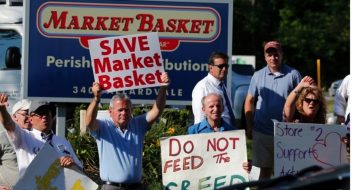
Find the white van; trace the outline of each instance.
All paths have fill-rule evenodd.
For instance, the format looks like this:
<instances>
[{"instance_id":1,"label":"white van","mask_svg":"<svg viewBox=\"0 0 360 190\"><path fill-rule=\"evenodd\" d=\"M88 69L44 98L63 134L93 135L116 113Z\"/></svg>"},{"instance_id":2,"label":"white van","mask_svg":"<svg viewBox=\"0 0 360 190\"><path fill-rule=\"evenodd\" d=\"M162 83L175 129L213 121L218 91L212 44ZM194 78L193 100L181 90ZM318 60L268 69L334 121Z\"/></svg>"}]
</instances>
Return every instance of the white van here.
<instances>
[{"instance_id":1,"label":"white van","mask_svg":"<svg viewBox=\"0 0 360 190\"><path fill-rule=\"evenodd\" d=\"M14 103L20 99L21 95L21 52L23 32L23 24L22 20L24 8L23 7L23 0L0 0L0 92L6 92L9 96L9 103L8 110L10 111Z\"/></svg>"}]
</instances>

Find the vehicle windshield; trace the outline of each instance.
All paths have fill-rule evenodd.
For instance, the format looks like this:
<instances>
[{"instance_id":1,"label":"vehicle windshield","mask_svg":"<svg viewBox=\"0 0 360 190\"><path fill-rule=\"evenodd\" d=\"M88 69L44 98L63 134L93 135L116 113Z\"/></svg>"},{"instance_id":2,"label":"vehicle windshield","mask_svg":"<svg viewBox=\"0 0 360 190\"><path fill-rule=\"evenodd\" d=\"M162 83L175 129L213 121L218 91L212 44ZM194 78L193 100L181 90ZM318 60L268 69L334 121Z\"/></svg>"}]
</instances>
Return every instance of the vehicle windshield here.
<instances>
[{"instance_id":1,"label":"vehicle windshield","mask_svg":"<svg viewBox=\"0 0 360 190\"><path fill-rule=\"evenodd\" d=\"M240 64L233 64L232 67L232 71L233 71L238 74L243 75L248 75L252 76L254 73L254 69L252 65Z\"/></svg>"},{"instance_id":2,"label":"vehicle windshield","mask_svg":"<svg viewBox=\"0 0 360 190\"><path fill-rule=\"evenodd\" d=\"M10 47L17 47L21 48L21 45L22 41L21 36L18 32L14 30L0 29L0 69L2 69L6 68L5 58L6 56L7 49Z\"/></svg>"}]
</instances>

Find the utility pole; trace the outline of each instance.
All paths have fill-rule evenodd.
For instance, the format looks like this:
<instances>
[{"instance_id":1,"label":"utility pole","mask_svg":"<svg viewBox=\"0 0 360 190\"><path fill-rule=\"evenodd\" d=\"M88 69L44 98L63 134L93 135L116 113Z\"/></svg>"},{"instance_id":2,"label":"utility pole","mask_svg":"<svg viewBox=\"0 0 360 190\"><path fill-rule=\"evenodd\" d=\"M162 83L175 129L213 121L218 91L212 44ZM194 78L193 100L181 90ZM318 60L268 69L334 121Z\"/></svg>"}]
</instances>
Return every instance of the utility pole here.
<instances>
[{"instance_id":1,"label":"utility pole","mask_svg":"<svg viewBox=\"0 0 360 190\"><path fill-rule=\"evenodd\" d=\"M321 73L320 75L321 71L320 59L317 59L317 84L319 89L321 89Z\"/></svg>"}]
</instances>

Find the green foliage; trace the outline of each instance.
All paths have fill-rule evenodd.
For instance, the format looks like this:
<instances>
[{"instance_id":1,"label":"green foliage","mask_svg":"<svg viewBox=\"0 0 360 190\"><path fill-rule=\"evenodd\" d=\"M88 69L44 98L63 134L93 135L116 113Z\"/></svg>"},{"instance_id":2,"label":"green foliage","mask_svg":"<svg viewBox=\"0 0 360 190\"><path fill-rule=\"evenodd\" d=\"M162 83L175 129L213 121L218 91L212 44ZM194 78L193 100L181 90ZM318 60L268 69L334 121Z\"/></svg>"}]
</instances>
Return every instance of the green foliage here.
<instances>
[{"instance_id":1,"label":"green foliage","mask_svg":"<svg viewBox=\"0 0 360 190\"><path fill-rule=\"evenodd\" d=\"M160 121L154 124L145 137L145 141L143 155L143 179L146 184L150 184L151 187L155 187L152 189L161 189L156 187L161 187L162 175L160 142L160 138L163 137L182 135L187 134L187 129L190 124L189 117L190 111L185 109L178 110L170 109L166 109L163 113Z\"/></svg>"},{"instance_id":2,"label":"green foliage","mask_svg":"<svg viewBox=\"0 0 360 190\"><path fill-rule=\"evenodd\" d=\"M95 141L88 133L81 135L80 132L80 110L84 110L88 107L83 104L75 108L74 119L69 122L66 127L68 129L67 138L71 144L76 154L80 160L83 164L85 173L94 181L99 184L101 184L99 173L98 164L99 162L97 148Z\"/></svg>"},{"instance_id":3,"label":"green foliage","mask_svg":"<svg viewBox=\"0 0 360 190\"><path fill-rule=\"evenodd\" d=\"M257 69L261 68L266 65L263 53L263 45L265 41L276 39L282 42L284 53L284 62L299 70L303 76L309 75L317 80L317 73L316 60L321 59L321 82L322 86L329 86L331 82L337 79L343 78L350 73L350 1L336 0L328 1L306 0L293 0L289 1L269 0L252 1L246 0L234 0L233 29L233 49L232 51L234 55L256 55L256 61Z\"/></svg>"}]
</instances>

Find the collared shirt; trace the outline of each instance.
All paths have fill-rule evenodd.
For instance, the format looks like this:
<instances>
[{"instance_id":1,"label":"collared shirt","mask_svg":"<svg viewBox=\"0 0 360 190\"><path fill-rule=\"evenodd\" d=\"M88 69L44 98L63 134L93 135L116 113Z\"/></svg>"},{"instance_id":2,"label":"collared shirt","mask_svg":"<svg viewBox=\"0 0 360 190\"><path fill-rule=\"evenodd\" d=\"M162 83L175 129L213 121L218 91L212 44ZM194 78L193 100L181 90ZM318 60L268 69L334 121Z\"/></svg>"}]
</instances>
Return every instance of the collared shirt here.
<instances>
[{"instance_id":1,"label":"collared shirt","mask_svg":"<svg viewBox=\"0 0 360 190\"><path fill-rule=\"evenodd\" d=\"M232 108L228 108L225 103L225 101L226 101L224 97L223 92L220 87L220 83L223 82L212 76L209 72L208 75L198 82L195 86L192 92L192 108L194 116L194 124L201 122L202 120L206 118L203 112L202 111L202 105L201 101L203 97L210 93L216 93L221 95L223 99L224 105L224 110L222 114L222 117L226 119L224 120L231 121L231 118L229 114L229 109L233 109Z\"/></svg>"},{"instance_id":2,"label":"collared shirt","mask_svg":"<svg viewBox=\"0 0 360 190\"><path fill-rule=\"evenodd\" d=\"M0 129L0 186L2 185L13 186L15 185L19 177L19 169L18 169L16 153L7 136L5 130ZM1 129L3 127L1 126L0 126Z\"/></svg>"},{"instance_id":3,"label":"collared shirt","mask_svg":"<svg viewBox=\"0 0 360 190\"><path fill-rule=\"evenodd\" d=\"M207 118L205 118L199 123L193 125L188 128L188 134L192 134L209 133L214 132L213 127L212 129L209 123L208 124ZM219 132L232 130L236 130L236 129L222 120L222 124L219 128Z\"/></svg>"},{"instance_id":4,"label":"collared shirt","mask_svg":"<svg viewBox=\"0 0 360 190\"><path fill-rule=\"evenodd\" d=\"M27 168L46 142L46 139L42 139L41 131L39 131L34 128L30 131L23 129L16 125L15 127L14 136L8 133L9 138L12 144L14 145L18 159L18 163L20 174L20 176L23 176ZM82 164L79 160L74 152L70 143L65 139L59 136L53 135L51 142L56 151L59 153L59 157L67 155L70 155L78 166L82 168Z\"/></svg>"},{"instance_id":5,"label":"collared shirt","mask_svg":"<svg viewBox=\"0 0 360 190\"><path fill-rule=\"evenodd\" d=\"M99 130L89 132L95 139L98 147L100 171L100 176L103 181L107 181L119 183L137 183L141 182L142 172L142 159L143 145L145 134L149 127L146 118L146 114L142 114L142 115L132 118L124 132L114 125L113 121L108 119L99 120Z\"/></svg>"},{"instance_id":6,"label":"collared shirt","mask_svg":"<svg viewBox=\"0 0 360 190\"><path fill-rule=\"evenodd\" d=\"M350 108L350 104L348 104L350 97L350 75L347 75L344 79L339 87L336 92L334 100L334 113L337 115L344 116L346 120L348 113L349 115Z\"/></svg>"},{"instance_id":7,"label":"collared shirt","mask_svg":"<svg viewBox=\"0 0 360 190\"><path fill-rule=\"evenodd\" d=\"M256 102L253 125L255 130L264 134L273 135L274 127L273 119L280 121L282 120L283 110L286 99L291 92L297 85L301 81L301 77L300 73L296 70L284 64L283 64L280 72L275 75L270 70L267 66L258 71L255 72L251 80L249 88L248 93L254 97Z\"/></svg>"}]
</instances>

